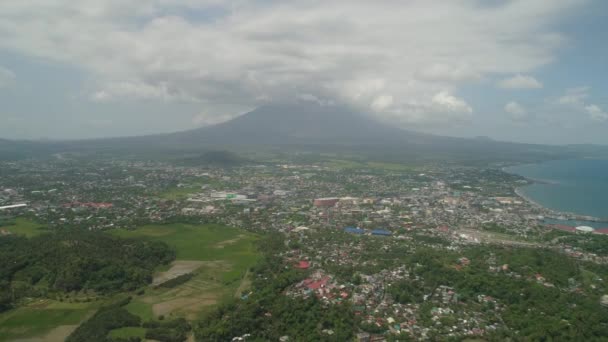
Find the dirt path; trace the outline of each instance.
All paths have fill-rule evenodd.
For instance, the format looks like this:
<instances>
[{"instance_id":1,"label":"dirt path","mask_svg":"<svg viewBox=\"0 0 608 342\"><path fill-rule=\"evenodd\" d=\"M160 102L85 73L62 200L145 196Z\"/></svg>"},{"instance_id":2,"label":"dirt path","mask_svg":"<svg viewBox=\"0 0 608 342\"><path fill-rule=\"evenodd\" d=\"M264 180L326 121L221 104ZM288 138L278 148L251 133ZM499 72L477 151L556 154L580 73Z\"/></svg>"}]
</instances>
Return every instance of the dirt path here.
<instances>
[{"instance_id":1,"label":"dirt path","mask_svg":"<svg viewBox=\"0 0 608 342\"><path fill-rule=\"evenodd\" d=\"M243 277L239 286L235 292L234 296L236 297L234 298L240 298L241 294L251 285L251 282L249 278L249 270L247 270L247 271Z\"/></svg>"},{"instance_id":2,"label":"dirt path","mask_svg":"<svg viewBox=\"0 0 608 342\"><path fill-rule=\"evenodd\" d=\"M31 338L23 339L18 339L14 341L19 342L63 342L79 325L62 325L58 326L50 331L42 337Z\"/></svg>"},{"instance_id":3,"label":"dirt path","mask_svg":"<svg viewBox=\"0 0 608 342\"><path fill-rule=\"evenodd\" d=\"M177 260L172 263L171 268L164 272L159 273L155 275L151 286L155 286L182 275L190 273L196 270L207 262L203 261L183 260Z\"/></svg>"},{"instance_id":4,"label":"dirt path","mask_svg":"<svg viewBox=\"0 0 608 342\"><path fill-rule=\"evenodd\" d=\"M215 248L223 248L228 245L233 244L245 237L245 235L243 234L239 234L236 238L228 240L223 241L216 244L215 243Z\"/></svg>"}]
</instances>

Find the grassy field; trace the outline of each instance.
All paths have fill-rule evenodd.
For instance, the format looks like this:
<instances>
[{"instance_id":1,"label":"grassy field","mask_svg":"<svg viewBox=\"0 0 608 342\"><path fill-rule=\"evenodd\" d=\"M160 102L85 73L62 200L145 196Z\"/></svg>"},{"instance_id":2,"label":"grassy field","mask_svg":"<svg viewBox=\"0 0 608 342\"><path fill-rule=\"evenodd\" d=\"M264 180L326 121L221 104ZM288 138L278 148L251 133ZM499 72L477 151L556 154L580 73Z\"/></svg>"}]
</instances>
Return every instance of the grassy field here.
<instances>
[{"instance_id":1,"label":"grassy field","mask_svg":"<svg viewBox=\"0 0 608 342\"><path fill-rule=\"evenodd\" d=\"M14 234L23 235L30 237L34 236L39 235L45 232L44 225L35 222L27 219L22 218L18 218L13 222L16 224L10 225L0 226L0 228L8 231Z\"/></svg>"},{"instance_id":2,"label":"grassy field","mask_svg":"<svg viewBox=\"0 0 608 342\"><path fill-rule=\"evenodd\" d=\"M175 248L177 255L172 267L162 269L164 275L187 264L193 266L195 276L187 282L174 288L164 288L148 287L145 294L135 297L126 309L146 320L162 315L166 317L184 317L195 320L219 303L235 295L237 290L243 291L243 284L247 284L246 274L248 269L256 263L258 255L255 245L258 236L242 230L219 225L199 225L173 224L171 225L157 225L145 226L133 231L121 230L113 230L112 234L125 238L151 239L163 241Z\"/></svg>"},{"instance_id":3,"label":"grassy field","mask_svg":"<svg viewBox=\"0 0 608 342\"><path fill-rule=\"evenodd\" d=\"M415 172L417 169L417 167L413 165L402 164L396 163L374 162L352 160L334 159L323 161L324 166L334 169L363 169L382 170L386 171L407 172Z\"/></svg>"},{"instance_id":4,"label":"grassy field","mask_svg":"<svg viewBox=\"0 0 608 342\"><path fill-rule=\"evenodd\" d=\"M83 303L68 303L49 300L39 300L26 306L4 313L0 315L0 341L9 341L34 337L38 337L44 340L44 336L52 330L61 326L72 326L77 325L97 308L101 302Z\"/></svg>"},{"instance_id":5,"label":"grassy field","mask_svg":"<svg viewBox=\"0 0 608 342\"><path fill-rule=\"evenodd\" d=\"M141 327L124 327L126 328L122 328L113 330L109 333L109 337L114 338L120 338L127 339L133 337L138 337L142 339L144 339L146 331L146 329Z\"/></svg>"}]
</instances>

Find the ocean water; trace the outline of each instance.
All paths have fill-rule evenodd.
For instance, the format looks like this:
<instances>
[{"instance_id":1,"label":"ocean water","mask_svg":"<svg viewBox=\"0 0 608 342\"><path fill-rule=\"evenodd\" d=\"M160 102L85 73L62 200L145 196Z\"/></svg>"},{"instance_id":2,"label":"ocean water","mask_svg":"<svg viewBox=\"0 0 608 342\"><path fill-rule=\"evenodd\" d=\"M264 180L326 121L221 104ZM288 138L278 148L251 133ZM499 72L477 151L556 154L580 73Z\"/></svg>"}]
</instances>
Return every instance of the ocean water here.
<instances>
[{"instance_id":1,"label":"ocean water","mask_svg":"<svg viewBox=\"0 0 608 342\"><path fill-rule=\"evenodd\" d=\"M526 196L545 207L564 212L570 212L582 215L587 215L602 218L608 218L608 160L598 160L584 159L582 160L564 160L524 165L507 168L505 171L523 176L528 178L546 182L544 183L536 183L521 189Z\"/></svg>"}]
</instances>

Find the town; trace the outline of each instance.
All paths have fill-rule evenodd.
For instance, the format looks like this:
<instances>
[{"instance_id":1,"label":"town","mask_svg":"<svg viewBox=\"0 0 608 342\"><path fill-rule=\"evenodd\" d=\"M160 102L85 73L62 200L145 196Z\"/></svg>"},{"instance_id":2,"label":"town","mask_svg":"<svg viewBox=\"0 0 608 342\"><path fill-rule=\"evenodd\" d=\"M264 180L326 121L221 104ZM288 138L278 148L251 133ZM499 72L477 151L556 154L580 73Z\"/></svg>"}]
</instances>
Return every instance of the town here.
<instances>
[{"instance_id":1,"label":"town","mask_svg":"<svg viewBox=\"0 0 608 342\"><path fill-rule=\"evenodd\" d=\"M565 225L550 218L568 219L567 215L537 206L518 195L516 188L530 184L530 180L503 172L500 165L485 168L448 165L407 166L394 164L353 167L344 162L326 161L307 163L269 163L231 167L177 166L159 162L100 160L67 160L57 158L43 163L27 161L0 163L0 235L10 235L10 222L26 220L44 223L49 230L65 228L106 231L119 228L133 230L142 225L178 222L223 224L261 234L281 235L285 240L285 249L275 251L286 266L303 273L303 279L289 285L281 294L291 298L316 298L328 306L347 303L361 324L353 333L358 341L380 341L404 337L423 339L482 337L499 331L513 329L505 320L510 304L505 299L469 284L458 286L444 278L477 272L496 281L522 281L563 292L602 298L602 305L608 304L607 288L601 276L591 276L583 282L572 275L564 280L552 274L543 274L537 265L511 260L506 256L516 250L548 250L567 259L598 265L608 265L608 250L592 243L608 232L608 228ZM445 262L434 269L428 262L432 257ZM323 329L327 337L335 333L332 329ZM243 291L241 300L246 300L250 293ZM440 275L434 274L439 270L449 270Z\"/></svg>"}]
</instances>

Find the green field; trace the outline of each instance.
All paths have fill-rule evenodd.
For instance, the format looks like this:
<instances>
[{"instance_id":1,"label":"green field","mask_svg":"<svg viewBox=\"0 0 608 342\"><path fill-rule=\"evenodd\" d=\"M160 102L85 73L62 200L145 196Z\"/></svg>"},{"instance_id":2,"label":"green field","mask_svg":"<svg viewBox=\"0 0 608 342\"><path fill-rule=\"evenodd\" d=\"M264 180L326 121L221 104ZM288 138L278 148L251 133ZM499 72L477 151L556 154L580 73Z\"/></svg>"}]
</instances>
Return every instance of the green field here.
<instances>
[{"instance_id":1,"label":"green field","mask_svg":"<svg viewBox=\"0 0 608 342\"><path fill-rule=\"evenodd\" d=\"M367 169L388 171L403 172L414 172L418 169L417 166L397 163L375 162L360 161L354 160L334 159L323 161L323 165L330 168L335 169L344 169L348 170L357 169Z\"/></svg>"},{"instance_id":2,"label":"green field","mask_svg":"<svg viewBox=\"0 0 608 342\"><path fill-rule=\"evenodd\" d=\"M127 339L133 337L138 337L142 339L144 339L146 331L146 329L141 327L124 327L126 328L122 328L113 330L109 333L109 337L114 338L120 338Z\"/></svg>"},{"instance_id":3,"label":"green field","mask_svg":"<svg viewBox=\"0 0 608 342\"><path fill-rule=\"evenodd\" d=\"M125 238L160 240L168 244L176 250L176 260L170 268L166 267L158 271L170 274L175 267L189 265L193 268L195 276L187 282L174 288L164 288L148 287L145 294L135 297L127 307L128 310L146 320L162 315L166 317L185 317L189 319L195 319L223 301L236 295L237 290L243 291L247 283L246 274L248 269L257 262L258 254L255 243L258 237L254 234L238 229L220 225L202 225L173 224L169 225L155 225L145 226L135 230L112 230L112 234Z\"/></svg>"},{"instance_id":4,"label":"green field","mask_svg":"<svg viewBox=\"0 0 608 342\"><path fill-rule=\"evenodd\" d=\"M0 341L9 341L17 339L35 337L46 339L45 335L54 329L63 326L73 326L78 324L90 314L92 314L99 304L99 302L93 303L66 303L48 300L39 300L26 306L4 313L0 315ZM61 335L62 331L58 331L54 336Z\"/></svg>"},{"instance_id":5,"label":"green field","mask_svg":"<svg viewBox=\"0 0 608 342\"><path fill-rule=\"evenodd\" d=\"M34 236L39 235L45 232L44 225L35 222L27 219L22 218L18 218L14 220L14 224L5 225L0 227L0 228L8 231L14 234L21 235L25 235L26 237L30 237Z\"/></svg>"}]
</instances>

